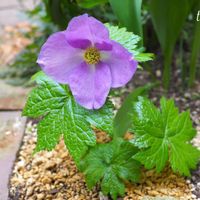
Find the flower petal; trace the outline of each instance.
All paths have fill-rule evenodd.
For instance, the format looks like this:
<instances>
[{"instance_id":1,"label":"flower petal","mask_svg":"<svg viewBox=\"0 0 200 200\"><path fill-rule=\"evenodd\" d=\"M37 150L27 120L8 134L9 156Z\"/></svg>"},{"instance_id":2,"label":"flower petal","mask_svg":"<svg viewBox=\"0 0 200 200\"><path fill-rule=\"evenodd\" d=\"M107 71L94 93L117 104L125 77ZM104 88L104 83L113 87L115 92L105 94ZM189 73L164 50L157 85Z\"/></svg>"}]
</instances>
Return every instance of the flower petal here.
<instances>
[{"instance_id":1,"label":"flower petal","mask_svg":"<svg viewBox=\"0 0 200 200\"><path fill-rule=\"evenodd\" d=\"M88 109L98 109L103 106L106 100L106 98L109 92L111 84L111 77L110 70L108 66L102 63L100 63L96 66L90 66L83 62L79 67L74 69L70 76L69 83L70 88L75 99L79 104Z\"/></svg>"},{"instance_id":2,"label":"flower petal","mask_svg":"<svg viewBox=\"0 0 200 200\"><path fill-rule=\"evenodd\" d=\"M66 36L69 43L73 45L74 41L79 40L88 40L92 42L93 44L93 46L96 42L100 42L103 40L108 40L109 38L109 33L108 29L104 26L105 25L93 17L89 17L87 14L83 14L83 15L76 17L74 17L69 23L66 32Z\"/></svg>"},{"instance_id":3,"label":"flower petal","mask_svg":"<svg viewBox=\"0 0 200 200\"><path fill-rule=\"evenodd\" d=\"M83 60L81 54L81 50L73 48L68 43L65 36L65 31L61 32L59 32L55 33L49 37L42 47L40 53L38 57L37 62L41 67L44 72L58 82L63 83L68 83L68 78L70 73L73 68L79 66L80 64Z\"/></svg>"},{"instance_id":4,"label":"flower petal","mask_svg":"<svg viewBox=\"0 0 200 200\"><path fill-rule=\"evenodd\" d=\"M106 55L106 60L102 61L109 65L111 73L112 79L111 87L115 88L123 86L129 81L130 81L135 72L137 68L137 61L136 61L132 58L132 54L127 51L123 46L113 41L112 42L113 47L111 52L107 57Z\"/></svg>"},{"instance_id":5,"label":"flower petal","mask_svg":"<svg viewBox=\"0 0 200 200\"><path fill-rule=\"evenodd\" d=\"M111 41L103 41L95 43L95 47L100 50L107 51L111 51L112 50L112 46Z\"/></svg>"},{"instance_id":6,"label":"flower petal","mask_svg":"<svg viewBox=\"0 0 200 200\"><path fill-rule=\"evenodd\" d=\"M90 40L86 39L75 39L77 38L73 39L72 40L73 36L72 35L70 39L68 39L68 43L73 47L76 48L85 49L90 46L92 45L90 44L92 44Z\"/></svg>"}]
</instances>

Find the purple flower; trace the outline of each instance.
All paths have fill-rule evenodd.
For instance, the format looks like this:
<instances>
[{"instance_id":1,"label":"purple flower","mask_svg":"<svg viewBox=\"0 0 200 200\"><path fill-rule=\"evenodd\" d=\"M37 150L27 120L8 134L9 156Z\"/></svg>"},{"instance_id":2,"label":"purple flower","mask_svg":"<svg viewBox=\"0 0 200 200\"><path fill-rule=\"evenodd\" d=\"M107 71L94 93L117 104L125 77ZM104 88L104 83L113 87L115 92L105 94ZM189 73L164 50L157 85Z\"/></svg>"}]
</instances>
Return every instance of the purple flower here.
<instances>
[{"instance_id":1,"label":"purple flower","mask_svg":"<svg viewBox=\"0 0 200 200\"><path fill-rule=\"evenodd\" d=\"M73 18L65 31L58 32L51 35L42 47L37 62L45 73L56 81L63 84L68 84L76 101L85 108L92 109L99 109L105 102L111 87L115 88L123 86L131 79L137 68L137 62L132 58L132 54L127 51L122 45L110 39L108 29L101 22L94 18L85 14L74 18Z\"/></svg>"}]
</instances>

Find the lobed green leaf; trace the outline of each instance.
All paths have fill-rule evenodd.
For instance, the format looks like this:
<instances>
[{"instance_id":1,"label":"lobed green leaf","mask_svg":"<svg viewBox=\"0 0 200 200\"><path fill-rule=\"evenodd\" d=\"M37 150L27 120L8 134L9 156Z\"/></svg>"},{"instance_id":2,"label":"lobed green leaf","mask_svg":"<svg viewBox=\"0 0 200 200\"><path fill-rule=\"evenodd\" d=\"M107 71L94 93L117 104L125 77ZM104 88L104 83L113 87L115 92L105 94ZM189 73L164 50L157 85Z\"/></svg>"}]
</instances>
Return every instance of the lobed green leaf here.
<instances>
[{"instance_id":1,"label":"lobed green leaf","mask_svg":"<svg viewBox=\"0 0 200 200\"><path fill-rule=\"evenodd\" d=\"M111 39L119 43L131 53L132 53L134 58L139 62L144 62L148 61L153 60L154 56L154 54L150 53L143 53L144 49L145 48L138 48L138 42L142 39L137 35L133 34L132 32L128 32L126 28L125 27L121 28L120 28L117 26L113 26L107 23L104 25L108 28L110 36Z\"/></svg>"},{"instance_id":2,"label":"lobed green leaf","mask_svg":"<svg viewBox=\"0 0 200 200\"><path fill-rule=\"evenodd\" d=\"M105 144L98 144L94 147L90 149L89 153L85 156L81 162L80 169L84 172L86 179L87 184L89 188L92 188L95 184L100 183L101 185L102 192L106 195L110 194L114 200L118 195L123 196L125 192L125 186L123 181L128 180L134 182L138 182L140 175L140 163L132 158L132 154L138 152L138 149L134 145L127 141L118 138L109 143Z\"/></svg>"},{"instance_id":3,"label":"lobed green leaf","mask_svg":"<svg viewBox=\"0 0 200 200\"><path fill-rule=\"evenodd\" d=\"M104 107L99 110L87 110L76 103L72 95L67 86L60 85L49 78L40 72L32 78L39 84L37 88L33 89L28 98L27 102L23 111L23 115L30 117L38 118L42 118L38 125L38 135L37 142L36 151L45 150L52 150L59 141L62 136L69 151L75 160L75 161L79 161L82 156L84 155L88 148L88 146L94 146L96 142L95 135L92 126L106 132L112 133L113 112L111 103L107 102Z\"/></svg>"},{"instance_id":4,"label":"lobed green leaf","mask_svg":"<svg viewBox=\"0 0 200 200\"><path fill-rule=\"evenodd\" d=\"M144 164L147 169L150 169L155 167L158 172L162 171L165 166L169 160L169 162L174 172L178 172L181 174L188 176L190 175L190 169L194 169L200 157L200 152L194 147L190 144L190 140L196 135L196 131L192 126L192 122L188 111L183 113L179 114L178 109L174 104L174 100L167 100L163 97L160 102L161 106L161 109L156 108L151 101L143 97L139 97L139 101L134 104L133 126L132 129L136 137L131 141L142 150L132 157Z\"/></svg>"}]
</instances>

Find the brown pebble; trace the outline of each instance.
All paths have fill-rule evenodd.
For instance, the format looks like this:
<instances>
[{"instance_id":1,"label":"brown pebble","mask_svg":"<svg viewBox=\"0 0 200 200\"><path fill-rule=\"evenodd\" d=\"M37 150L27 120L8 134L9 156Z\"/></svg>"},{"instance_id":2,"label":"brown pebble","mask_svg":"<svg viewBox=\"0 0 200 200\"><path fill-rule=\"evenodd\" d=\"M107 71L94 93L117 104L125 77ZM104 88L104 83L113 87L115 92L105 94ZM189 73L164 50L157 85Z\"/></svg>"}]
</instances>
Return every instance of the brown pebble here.
<instances>
[{"instance_id":1,"label":"brown pebble","mask_svg":"<svg viewBox=\"0 0 200 200\"><path fill-rule=\"evenodd\" d=\"M41 194L37 194L37 199L39 200L43 200L45 196L45 194L43 193L39 193Z\"/></svg>"}]
</instances>

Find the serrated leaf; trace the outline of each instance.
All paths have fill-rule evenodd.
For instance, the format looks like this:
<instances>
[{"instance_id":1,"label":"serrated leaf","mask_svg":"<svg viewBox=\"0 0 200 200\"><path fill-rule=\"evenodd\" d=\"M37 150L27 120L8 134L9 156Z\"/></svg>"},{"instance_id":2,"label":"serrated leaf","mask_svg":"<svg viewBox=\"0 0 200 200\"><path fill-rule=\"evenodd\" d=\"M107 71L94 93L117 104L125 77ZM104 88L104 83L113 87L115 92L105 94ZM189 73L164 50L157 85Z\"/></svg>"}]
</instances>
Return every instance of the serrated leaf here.
<instances>
[{"instance_id":1,"label":"serrated leaf","mask_svg":"<svg viewBox=\"0 0 200 200\"><path fill-rule=\"evenodd\" d=\"M110 102L108 100L104 106L104 109L99 109L98 112L95 112L90 110L86 111L88 112L87 116L87 120L98 129L102 130L111 135L110 136L114 135L113 134L113 120L111 120L111 116L110 113L113 113L113 108L114 110L113 104Z\"/></svg>"},{"instance_id":2,"label":"serrated leaf","mask_svg":"<svg viewBox=\"0 0 200 200\"><path fill-rule=\"evenodd\" d=\"M178 172L181 174L188 176L190 175L190 169L194 169L200 157L200 152L188 142L195 136L196 132L192 126L192 122L188 111L183 113L179 114L178 109L174 104L174 100L167 100L163 97L160 102L161 106L161 109L156 108L151 101L143 97L140 97L138 102L134 104L133 127L132 129L136 137L131 141L142 150L132 157L144 164L147 169L150 169L155 167L158 172L162 171L166 164L168 160L174 172Z\"/></svg>"},{"instance_id":3,"label":"serrated leaf","mask_svg":"<svg viewBox=\"0 0 200 200\"><path fill-rule=\"evenodd\" d=\"M129 52L134 53L135 53L135 49L137 48L137 44L141 39L140 37L136 35L131 32L128 32L126 28L125 27L121 28L120 28L117 26L111 26L111 25L107 23L104 25L108 28L110 36L111 39L119 43L126 48Z\"/></svg>"},{"instance_id":4,"label":"serrated leaf","mask_svg":"<svg viewBox=\"0 0 200 200\"><path fill-rule=\"evenodd\" d=\"M150 53L139 53L135 55L135 59L139 62L144 62L153 60L155 58L154 54Z\"/></svg>"},{"instance_id":5,"label":"serrated leaf","mask_svg":"<svg viewBox=\"0 0 200 200\"><path fill-rule=\"evenodd\" d=\"M110 194L112 198L112 199L116 200L117 198L117 196L123 196L125 192L125 186L123 182L118 178L114 171L110 167L105 174L102 181L101 186L101 188L102 190L105 195Z\"/></svg>"},{"instance_id":6,"label":"serrated leaf","mask_svg":"<svg viewBox=\"0 0 200 200\"><path fill-rule=\"evenodd\" d=\"M144 62L148 61L153 60L154 56L154 54L150 53L143 53L144 49L145 48L139 48L138 46L138 42L142 39L137 35L136 35L131 32L127 31L126 27L120 28L117 26L113 26L107 23L104 25L108 28L110 36L111 39L119 43L124 47L131 53L133 54L134 59L135 59L139 62Z\"/></svg>"},{"instance_id":7,"label":"serrated leaf","mask_svg":"<svg viewBox=\"0 0 200 200\"><path fill-rule=\"evenodd\" d=\"M94 147L90 149L89 153L83 159L80 166L81 171L83 171L86 177L86 181L89 188L92 188L96 183L101 183L101 188L104 194L106 195L110 194L114 200L118 195L123 196L125 191L125 187L123 181L128 180L135 182L139 181L140 175L140 166L139 162L131 158L133 153L136 153L138 150L134 145L127 141L118 138L118 139L106 144L98 144Z\"/></svg>"},{"instance_id":8,"label":"serrated leaf","mask_svg":"<svg viewBox=\"0 0 200 200\"><path fill-rule=\"evenodd\" d=\"M70 96L69 95L63 87L49 78L45 76L40 76L40 79L38 76L37 82L39 85L38 87L33 89L30 94L29 93L28 99L22 114L25 116L36 118L42 115L44 115L52 110L62 108L65 103L66 99Z\"/></svg>"},{"instance_id":9,"label":"serrated leaf","mask_svg":"<svg viewBox=\"0 0 200 200\"><path fill-rule=\"evenodd\" d=\"M23 111L23 115L35 118L43 117L42 118L38 125L38 137L37 142L36 151L45 150L49 150L53 149L60 139L62 135L66 145L69 150L75 161L79 161L82 156L84 155L88 148L88 146L94 146L96 142L94 133L91 127L95 127L103 131L107 131L112 134L112 126L113 116L111 102L107 102L104 107L98 110L88 110L82 107L76 103L72 95L67 86L61 85L55 82L43 74L39 73L33 79L39 84L37 88L33 89L29 96L25 107Z\"/></svg>"}]
</instances>

